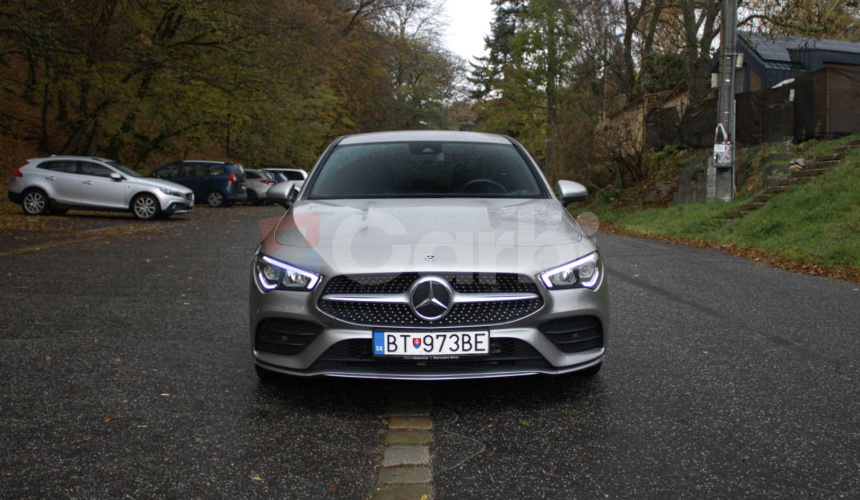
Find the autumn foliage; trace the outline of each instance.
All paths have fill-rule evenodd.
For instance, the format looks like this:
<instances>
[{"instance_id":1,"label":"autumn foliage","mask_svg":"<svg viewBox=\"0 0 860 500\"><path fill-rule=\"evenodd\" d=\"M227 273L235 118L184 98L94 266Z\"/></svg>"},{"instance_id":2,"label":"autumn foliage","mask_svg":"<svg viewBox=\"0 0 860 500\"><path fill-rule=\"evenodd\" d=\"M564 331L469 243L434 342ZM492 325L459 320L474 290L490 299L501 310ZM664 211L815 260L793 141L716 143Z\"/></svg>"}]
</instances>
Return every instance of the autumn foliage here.
<instances>
[{"instance_id":1,"label":"autumn foliage","mask_svg":"<svg viewBox=\"0 0 860 500\"><path fill-rule=\"evenodd\" d=\"M429 9L424 1L352 0L247 0L240 2L209 0L24 0L0 5L0 148L19 162L32 154L82 154L112 157L145 171L168 159L198 157L239 160L252 167L264 161L308 168L328 141L347 133L419 126L438 117L440 102L450 94L458 65L453 57L439 47L438 38L408 24ZM411 5L402 34L391 30L390 17L406 4Z\"/></svg>"}]
</instances>

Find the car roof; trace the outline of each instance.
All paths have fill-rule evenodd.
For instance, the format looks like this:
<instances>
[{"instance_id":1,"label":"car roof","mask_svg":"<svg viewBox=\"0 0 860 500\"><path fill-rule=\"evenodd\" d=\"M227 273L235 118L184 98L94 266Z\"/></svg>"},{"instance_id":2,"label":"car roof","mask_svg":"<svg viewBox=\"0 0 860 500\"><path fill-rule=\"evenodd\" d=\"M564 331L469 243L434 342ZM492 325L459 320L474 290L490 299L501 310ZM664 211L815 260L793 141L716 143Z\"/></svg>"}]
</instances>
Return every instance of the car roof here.
<instances>
[{"instance_id":1,"label":"car roof","mask_svg":"<svg viewBox=\"0 0 860 500\"><path fill-rule=\"evenodd\" d=\"M89 156L69 155L52 155L48 157L45 157L28 159L28 162L40 162L50 160L93 160L103 162L108 162L115 161L110 159L98 157Z\"/></svg>"},{"instance_id":2,"label":"car roof","mask_svg":"<svg viewBox=\"0 0 860 500\"><path fill-rule=\"evenodd\" d=\"M180 161L172 162L173 164L180 163L186 163L207 164L222 165L233 164L231 163L224 162L220 161L200 160L178 160Z\"/></svg>"},{"instance_id":3,"label":"car roof","mask_svg":"<svg viewBox=\"0 0 860 500\"><path fill-rule=\"evenodd\" d=\"M462 142L475 143L498 144L511 145L510 140L501 135L476 132L448 131L425 130L423 131L398 131L361 134L347 136L338 144L343 145L366 144L392 142L421 141Z\"/></svg>"}]
</instances>

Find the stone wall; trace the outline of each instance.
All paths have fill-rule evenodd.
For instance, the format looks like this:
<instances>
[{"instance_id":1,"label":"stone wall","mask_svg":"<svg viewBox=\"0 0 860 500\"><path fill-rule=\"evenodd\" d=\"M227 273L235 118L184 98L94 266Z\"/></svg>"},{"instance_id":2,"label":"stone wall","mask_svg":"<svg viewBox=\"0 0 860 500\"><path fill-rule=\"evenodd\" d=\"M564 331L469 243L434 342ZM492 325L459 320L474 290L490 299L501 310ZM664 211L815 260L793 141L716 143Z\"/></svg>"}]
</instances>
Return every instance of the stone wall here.
<instances>
[{"instance_id":1,"label":"stone wall","mask_svg":"<svg viewBox=\"0 0 860 500\"><path fill-rule=\"evenodd\" d=\"M682 171L678 189L673 198L676 204L682 203L703 202L707 201L707 166L710 155L702 155L685 160L686 168Z\"/></svg>"}]
</instances>

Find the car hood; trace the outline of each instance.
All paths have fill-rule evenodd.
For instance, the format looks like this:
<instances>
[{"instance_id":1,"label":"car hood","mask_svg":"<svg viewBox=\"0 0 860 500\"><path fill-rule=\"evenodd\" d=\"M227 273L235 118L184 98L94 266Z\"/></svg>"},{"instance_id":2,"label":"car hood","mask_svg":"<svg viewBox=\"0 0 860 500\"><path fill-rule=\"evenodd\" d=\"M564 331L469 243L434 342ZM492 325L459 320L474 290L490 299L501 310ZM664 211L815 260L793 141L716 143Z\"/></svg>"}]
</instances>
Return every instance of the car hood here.
<instances>
[{"instance_id":1,"label":"car hood","mask_svg":"<svg viewBox=\"0 0 860 500\"><path fill-rule=\"evenodd\" d=\"M557 200L551 199L372 199L319 201L299 200L291 212L278 220L273 233L264 241L265 253L311 270L324 273L368 273L413 271L424 272L439 271L514 272L532 273L568 262L593 251L596 247Z\"/></svg>"},{"instance_id":2,"label":"car hood","mask_svg":"<svg viewBox=\"0 0 860 500\"><path fill-rule=\"evenodd\" d=\"M165 180L148 177L142 177L138 178L129 178L128 180L136 184L151 187L160 188L162 187L170 189L186 194L192 192L192 190L180 184Z\"/></svg>"}]
</instances>

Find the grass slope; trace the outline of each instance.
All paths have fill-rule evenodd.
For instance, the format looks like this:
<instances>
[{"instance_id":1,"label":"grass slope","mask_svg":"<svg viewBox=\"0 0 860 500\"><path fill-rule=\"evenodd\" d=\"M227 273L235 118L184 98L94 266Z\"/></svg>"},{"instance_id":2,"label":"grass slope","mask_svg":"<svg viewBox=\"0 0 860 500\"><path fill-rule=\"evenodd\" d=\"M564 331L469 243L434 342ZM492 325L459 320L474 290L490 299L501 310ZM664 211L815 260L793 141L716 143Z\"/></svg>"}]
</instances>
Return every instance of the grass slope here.
<instances>
[{"instance_id":1,"label":"grass slope","mask_svg":"<svg viewBox=\"0 0 860 500\"><path fill-rule=\"evenodd\" d=\"M663 208L648 208L640 210L617 210L604 203L596 202L582 210L596 213L601 220L613 223L623 229L645 235L690 240L698 240L723 245L735 245L763 251L765 254L803 264L811 264L830 271L860 268L860 150L843 155L843 162L805 184L794 186L784 193L773 198L763 207L741 218L723 222L718 221L750 200L740 200L732 203L684 204ZM825 154L852 139L856 140L858 136L842 140L811 144L803 153L809 156Z\"/></svg>"}]
</instances>

